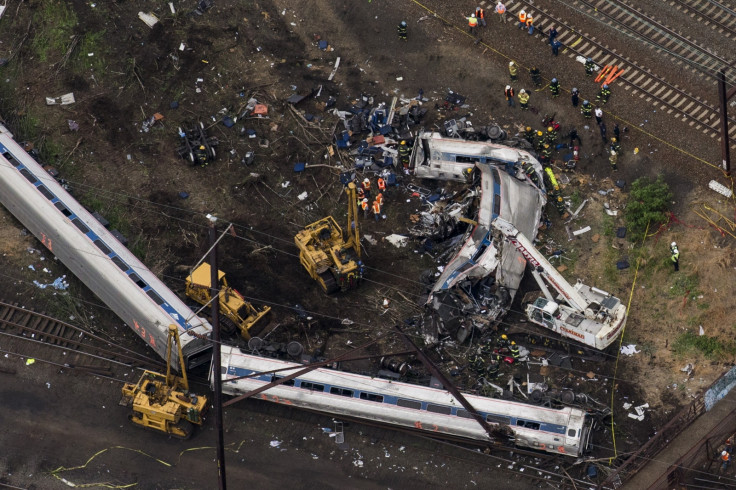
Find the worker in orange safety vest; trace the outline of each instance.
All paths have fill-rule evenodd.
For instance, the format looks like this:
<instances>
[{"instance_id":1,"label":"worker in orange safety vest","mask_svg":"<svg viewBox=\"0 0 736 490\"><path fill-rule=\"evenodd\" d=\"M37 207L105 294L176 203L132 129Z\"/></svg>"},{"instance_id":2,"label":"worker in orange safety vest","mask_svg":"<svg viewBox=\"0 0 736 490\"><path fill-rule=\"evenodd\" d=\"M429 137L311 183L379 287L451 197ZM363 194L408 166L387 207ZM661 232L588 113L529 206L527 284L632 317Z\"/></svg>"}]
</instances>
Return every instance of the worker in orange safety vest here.
<instances>
[{"instance_id":1,"label":"worker in orange safety vest","mask_svg":"<svg viewBox=\"0 0 736 490\"><path fill-rule=\"evenodd\" d=\"M371 188L370 180L366 177L361 184L361 188L363 189L365 197L370 199L370 186Z\"/></svg>"},{"instance_id":2,"label":"worker in orange safety vest","mask_svg":"<svg viewBox=\"0 0 736 490\"><path fill-rule=\"evenodd\" d=\"M376 197L376 201L378 201L379 205L383 206L384 202L384 198L382 193L379 192L377 196Z\"/></svg>"},{"instance_id":3,"label":"worker in orange safety vest","mask_svg":"<svg viewBox=\"0 0 736 490\"><path fill-rule=\"evenodd\" d=\"M478 6L475 11L475 15L479 22L481 26L485 27L486 25L485 17L485 13L484 9L480 6Z\"/></svg>"},{"instance_id":4,"label":"worker in orange safety vest","mask_svg":"<svg viewBox=\"0 0 736 490\"><path fill-rule=\"evenodd\" d=\"M363 198L360 202L361 209L363 210L364 214L364 218L367 218L368 209L369 207L368 200L367 198Z\"/></svg>"},{"instance_id":5,"label":"worker in orange safety vest","mask_svg":"<svg viewBox=\"0 0 736 490\"><path fill-rule=\"evenodd\" d=\"M379 192L384 192L386 189L386 184L385 180L381 177L379 177L377 181L377 185L379 190Z\"/></svg>"},{"instance_id":6,"label":"worker in orange safety vest","mask_svg":"<svg viewBox=\"0 0 736 490\"><path fill-rule=\"evenodd\" d=\"M519 25L519 29L522 29L526 27L526 19L527 15L525 11L526 10L521 10L518 15Z\"/></svg>"},{"instance_id":7,"label":"worker in orange safety vest","mask_svg":"<svg viewBox=\"0 0 736 490\"><path fill-rule=\"evenodd\" d=\"M531 35L534 33L533 18L531 14L527 14L526 20L525 24L528 29L528 34Z\"/></svg>"},{"instance_id":8,"label":"worker in orange safety vest","mask_svg":"<svg viewBox=\"0 0 736 490\"><path fill-rule=\"evenodd\" d=\"M372 208L376 222L378 221L381 214L381 204L376 200L372 203Z\"/></svg>"}]
</instances>

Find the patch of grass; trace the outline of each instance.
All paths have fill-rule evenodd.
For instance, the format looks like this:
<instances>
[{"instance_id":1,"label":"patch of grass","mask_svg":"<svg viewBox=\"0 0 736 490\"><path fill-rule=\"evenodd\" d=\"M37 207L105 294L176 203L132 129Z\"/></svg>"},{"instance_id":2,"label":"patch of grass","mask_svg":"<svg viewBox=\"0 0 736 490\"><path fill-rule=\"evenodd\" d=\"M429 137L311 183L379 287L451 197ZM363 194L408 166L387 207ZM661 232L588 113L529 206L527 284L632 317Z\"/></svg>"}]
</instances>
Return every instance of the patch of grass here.
<instances>
[{"instance_id":1,"label":"patch of grass","mask_svg":"<svg viewBox=\"0 0 736 490\"><path fill-rule=\"evenodd\" d=\"M35 55L40 61L45 62L54 54L61 56L66 52L74 27L78 24L78 20L71 6L65 1L52 1L45 1L34 15L33 23L35 27L35 31L31 45Z\"/></svg>"},{"instance_id":2,"label":"patch of grass","mask_svg":"<svg viewBox=\"0 0 736 490\"><path fill-rule=\"evenodd\" d=\"M606 287L613 287L617 286L621 274L617 267L617 262L619 259L619 255L617 250L609 247L604 258L604 262L603 275L609 286Z\"/></svg>"},{"instance_id":3,"label":"patch of grass","mask_svg":"<svg viewBox=\"0 0 736 490\"><path fill-rule=\"evenodd\" d=\"M601 232L603 236L608 237L615 237L615 225L614 218L606 213L604 210L603 216L601 222L602 230Z\"/></svg>"},{"instance_id":4,"label":"patch of grass","mask_svg":"<svg viewBox=\"0 0 736 490\"><path fill-rule=\"evenodd\" d=\"M103 29L102 31L85 33L77 49L77 53L74 64L75 71L80 71L90 69L96 74L98 78L104 75L106 66L106 56L109 50L106 43L110 42L105 37L107 32Z\"/></svg>"},{"instance_id":5,"label":"patch of grass","mask_svg":"<svg viewBox=\"0 0 736 490\"><path fill-rule=\"evenodd\" d=\"M577 208L582 202L582 197L581 193L579 189L576 189L572 194L570 197L571 209L572 207L573 211L577 209Z\"/></svg>"},{"instance_id":6,"label":"patch of grass","mask_svg":"<svg viewBox=\"0 0 736 490\"><path fill-rule=\"evenodd\" d=\"M648 226L650 230L655 230L658 225L666 221L666 215L672 196L668 186L660 175L655 182L646 177L640 178L633 182L625 212L625 216L629 231L629 241L636 242L642 240Z\"/></svg>"},{"instance_id":7,"label":"patch of grass","mask_svg":"<svg viewBox=\"0 0 736 490\"><path fill-rule=\"evenodd\" d=\"M736 347L733 342L726 343L715 337L704 335L698 335L688 331L678 337L673 344L673 351L676 355L683 356L695 353L700 353L709 359L716 360L728 356L732 356L736 351Z\"/></svg>"},{"instance_id":8,"label":"patch of grass","mask_svg":"<svg viewBox=\"0 0 736 490\"><path fill-rule=\"evenodd\" d=\"M697 274L687 275L680 274L676 275L672 285L668 292L669 296L672 298L681 298L687 295L692 299L698 296L700 293L697 289L699 282Z\"/></svg>"},{"instance_id":9,"label":"patch of grass","mask_svg":"<svg viewBox=\"0 0 736 490\"><path fill-rule=\"evenodd\" d=\"M90 210L99 212L110 224L109 228L118 230L125 235L128 233L130 226L125 211L122 206L114 202L107 200L96 194L90 192L81 197L79 201Z\"/></svg>"},{"instance_id":10,"label":"patch of grass","mask_svg":"<svg viewBox=\"0 0 736 490\"><path fill-rule=\"evenodd\" d=\"M129 247L130 251L139 259L144 263L147 256L148 248L143 240L141 235L138 235Z\"/></svg>"}]
</instances>

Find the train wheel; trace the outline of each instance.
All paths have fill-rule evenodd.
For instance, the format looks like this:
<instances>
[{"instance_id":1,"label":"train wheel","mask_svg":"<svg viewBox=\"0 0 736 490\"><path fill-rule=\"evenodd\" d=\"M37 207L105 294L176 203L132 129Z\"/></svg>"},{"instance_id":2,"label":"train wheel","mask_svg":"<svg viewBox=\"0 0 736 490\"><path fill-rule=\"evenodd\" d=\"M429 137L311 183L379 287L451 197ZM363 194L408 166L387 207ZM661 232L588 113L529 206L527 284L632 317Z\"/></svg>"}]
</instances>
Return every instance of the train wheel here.
<instances>
[{"instance_id":1,"label":"train wheel","mask_svg":"<svg viewBox=\"0 0 736 490\"><path fill-rule=\"evenodd\" d=\"M321 274L319 274L320 280L323 286L324 291L328 294L331 294L335 292L339 289L336 281L333 275L330 271L326 271Z\"/></svg>"}]
</instances>

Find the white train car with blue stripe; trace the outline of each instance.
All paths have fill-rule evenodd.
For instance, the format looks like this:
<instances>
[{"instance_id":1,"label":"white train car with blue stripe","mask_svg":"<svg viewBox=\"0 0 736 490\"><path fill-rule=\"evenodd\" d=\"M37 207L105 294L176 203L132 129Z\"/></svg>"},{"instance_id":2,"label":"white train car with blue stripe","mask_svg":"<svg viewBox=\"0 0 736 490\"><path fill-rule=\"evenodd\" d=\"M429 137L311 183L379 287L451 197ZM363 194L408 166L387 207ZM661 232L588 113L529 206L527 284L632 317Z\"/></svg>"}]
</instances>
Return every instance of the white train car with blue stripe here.
<instances>
[{"instance_id":1,"label":"white train car with blue stripe","mask_svg":"<svg viewBox=\"0 0 736 490\"><path fill-rule=\"evenodd\" d=\"M166 360L166 347L169 324L175 324L179 329L183 352L188 366L193 367L210 361L210 335L212 328L207 321L196 316L180 299L78 202L16 142L8 129L0 124L0 203L24 225L34 236L111 309L162 358Z\"/></svg>"},{"instance_id":2,"label":"white train car with blue stripe","mask_svg":"<svg viewBox=\"0 0 736 490\"><path fill-rule=\"evenodd\" d=\"M452 394L444 390L323 368L319 368L273 387L255 396L262 400L321 412L336 416L343 416L443 435L489 442L489 435ZM500 425L513 431L514 445L577 458L590 448L593 419L584 411L574 407L550 408L467 394L463 394L468 402L491 424ZM305 367L301 364L246 354L235 346L223 346L221 366L222 386L223 393L236 396L249 392Z\"/></svg>"}]
</instances>

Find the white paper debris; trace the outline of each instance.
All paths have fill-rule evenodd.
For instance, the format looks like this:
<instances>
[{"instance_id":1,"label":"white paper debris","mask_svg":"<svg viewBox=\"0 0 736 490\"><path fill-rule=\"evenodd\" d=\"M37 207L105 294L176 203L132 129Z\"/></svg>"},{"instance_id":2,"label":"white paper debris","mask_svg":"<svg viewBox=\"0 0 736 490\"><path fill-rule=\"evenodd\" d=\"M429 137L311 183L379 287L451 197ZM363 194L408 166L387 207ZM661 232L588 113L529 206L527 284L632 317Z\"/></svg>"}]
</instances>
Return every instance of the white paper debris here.
<instances>
[{"instance_id":1,"label":"white paper debris","mask_svg":"<svg viewBox=\"0 0 736 490\"><path fill-rule=\"evenodd\" d=\"M272 447L276 448L280 446L282 442L283 441L273 440L270 443L270 447Z\"/></svg>"},{"instance_id":2,"label":"white paper debris","mask_svg":"<svg viewBox=\"0 0 736 490\"><path fill-rule=\"evenodd\" d=\"M158 19L153 13L149 13L139 12L138 15L139 19L140 19L149 26L148 27L152 28L157 24L159 20Z\"/></svg>"},{"instance_id":3,"label":"white paper debris","mask_svg":"<svg viewBox=\"0 0 736 490\"><path fill-rule=\"evenodd\" d=\"M308 193L309 192L305 191L303 192L297 196L298 199L302 201L306 199L308 195Z\"/></svg>"},{"instance_id":4,"label":"white paper debris","mask_svg":"<svg viewBox=\"0 0 736 490\"><path fill-rule=\"evenodd\" d=\"M587 226L585 227L575 231L573 231L573 235L577 236L585 233L591 230L591 226Z\"/></svg>"},{"instance_id":5,"label":"white paper debris","mask_svg":"<svg viewBox=\"0 0 736 490\"><path fill-rule=\"evenodd\" d=\"M629 356L641 352L640 350L636 350L636 345L634 344L629 344L631 345L622 346L621 349L621 354L623 354Z\"/></svg>"},{"instance_id":6,"label":"white paper debris","mask_svg":"<svg viewBox=\"0 0 736 490\"><path fill-rule=\"evenodd\" d=\"M55 97L46 97L46 105L67 105L75 103L75 98L73 93L68 93L61 96Z\"/></svg>"},{"instance_id":7,"label":"white paper debris","mask_svg":"<svg viewBox=\"0 0 736 490\"><path fill-rule=\"evenodd\" d=\"M390 243L396 247L401 248L406 246L408 242L408 237L406 236L396 234L393 234L385 237L385 239Z\"/></svg>"},{"instance_id":8,"label":"white paper debris","mask_svg":"<svg viewBox=\"0 0 736 490\"><path fill-rule=\"evenodd\" d=\"M699 328L699 336L701 336L705 335L704 329L702 325L700 325Z\"/></svg>"}]
</instances>

